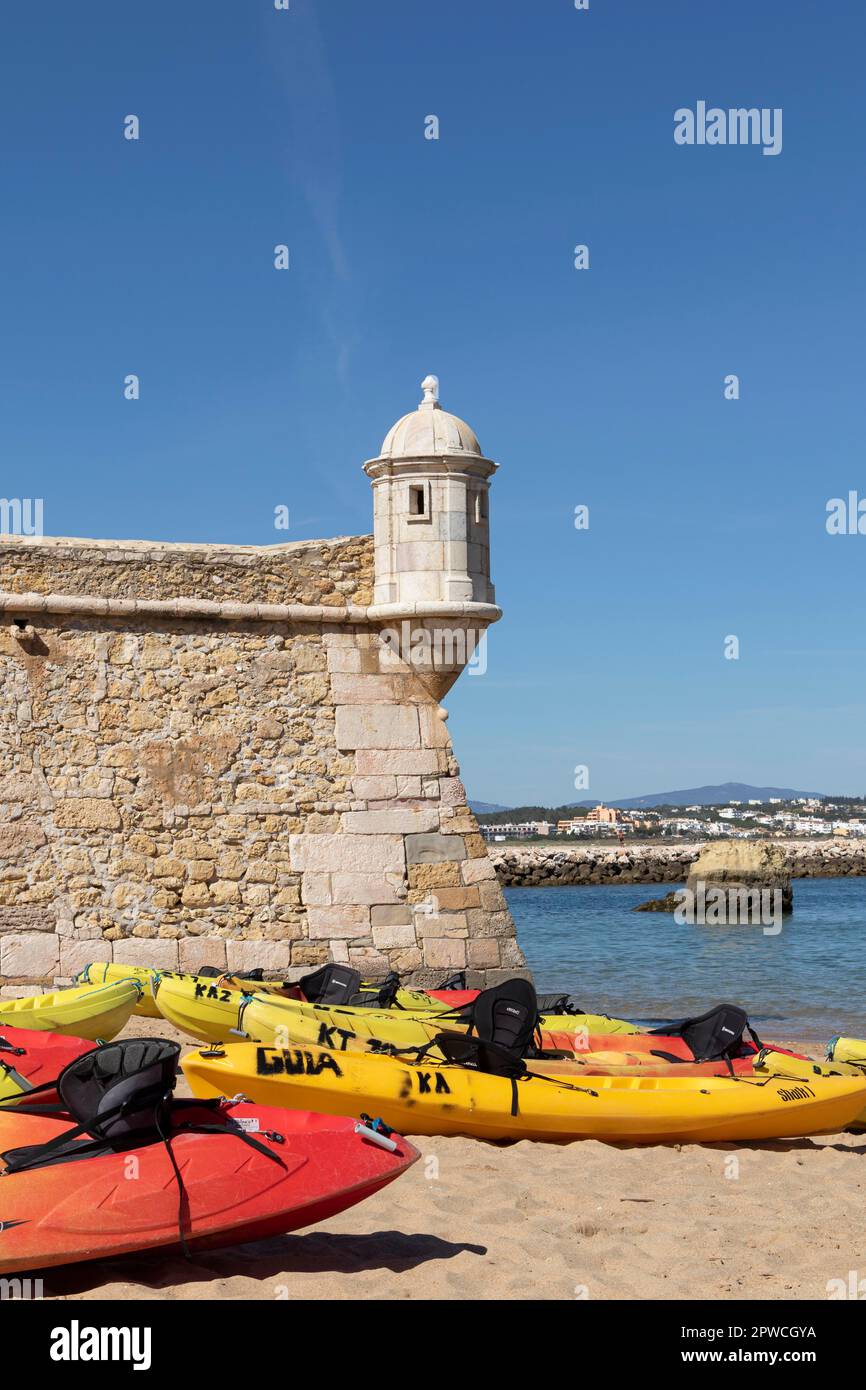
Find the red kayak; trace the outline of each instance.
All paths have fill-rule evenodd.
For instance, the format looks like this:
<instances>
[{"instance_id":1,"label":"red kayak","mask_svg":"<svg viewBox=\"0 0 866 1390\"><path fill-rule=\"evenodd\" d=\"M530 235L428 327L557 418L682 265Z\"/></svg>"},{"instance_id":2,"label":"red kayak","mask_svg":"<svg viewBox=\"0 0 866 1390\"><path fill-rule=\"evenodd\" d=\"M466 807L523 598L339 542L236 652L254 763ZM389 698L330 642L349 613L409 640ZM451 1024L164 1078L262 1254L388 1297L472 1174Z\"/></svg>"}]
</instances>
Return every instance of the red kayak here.
<instances>
[{"instance_id":1,"label":"red kayak","mask_svg":"<svg viewBox=\"0 0 866 1390\"><path fill-rule=\"evenodd\" d=\"M262 1239L323 1221L370 1196L404 1173L421 1155L409 1142L393 1134L393 1151L380 1146L379 1136L351 1119L225 1102L202 1113L201 1103L177 1101L171 1109L170 1150L159 1139L134 1147L0 1174L0 1273L4 1274L179 1245L198 1250ZM16 1165L7 1151L54 1142L75 1130L72 1118L0 1111L0 1151ZM181 1204L171 1154L183 1179ZM127 1181L134 1160L136 1181Z\"/></svg>"},{"instance_id":2,"label":"red kayak","mask_svg":"<svg viewBox=\"0 0 866 1390\"><path fill-rule=\"evenodd\" d=\"M54 1081L67 1064L95 1047L93 1042L45 1031L2 1027L0 1031L0 1096L13 1095L17 1092L23 1093Z\"/></svg>"},{"instance_id":3,"label":"red kayak","mask_svg":"<svg viewBox=\"0 0 866 1390\"><path fill-rule=\"evenodd\" d=\"M578 1061L582 1054L591 1052L648 1054L660 1063L689 1063L695 1065L723 1068L717 1073L711 1071L693 1074L729 1074L726 1062L697 1063L693 1050L682 1036L640 1033L628 1034L594 1035L548 1030L542 1030L543 1052L554 1051L572 1054ZM743 1038L732 1061L735 1071L751 1071L760 1048ZM799 1058L803 1056L770 1042L766 1047L774 1051Z\"/></svg>"},{"instance_id":4,"label":"red kayak","mask_svg":"<svg viewBox=\"0 0 866 1390\"><path fill-rule=\"evenodd\" d=\"M421 991L433 999L449 1005L455 1009L459 1009L474 1002L477 998L480 991L476 990L463 990L452 989L448 990L427 990Z\"/></svg>"}]
</instances>

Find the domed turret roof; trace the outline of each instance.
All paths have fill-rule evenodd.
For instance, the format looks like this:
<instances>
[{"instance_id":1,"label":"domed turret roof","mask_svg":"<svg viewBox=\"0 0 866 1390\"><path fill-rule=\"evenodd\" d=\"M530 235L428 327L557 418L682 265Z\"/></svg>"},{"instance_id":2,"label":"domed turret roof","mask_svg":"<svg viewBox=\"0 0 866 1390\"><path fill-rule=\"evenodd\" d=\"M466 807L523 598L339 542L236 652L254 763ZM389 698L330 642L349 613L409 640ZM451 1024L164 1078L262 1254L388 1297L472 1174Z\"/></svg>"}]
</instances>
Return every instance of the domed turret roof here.
<instances>
[{"instance_id":1,"label":"domed turret roof","mask_svg":"<svg viewBox=\"0 0 866 1390\"><path fill-rule=\"evenodd\" d=\"M460 454L483 457L478 440L474 432L465 421L443 410L438 400L439 381L437 377L428 375L422 383L424 395L418 407L398 420L389 431L382 445L381 457L389 459L422 458L444 455Z\"/></svg>"}]
</instances>

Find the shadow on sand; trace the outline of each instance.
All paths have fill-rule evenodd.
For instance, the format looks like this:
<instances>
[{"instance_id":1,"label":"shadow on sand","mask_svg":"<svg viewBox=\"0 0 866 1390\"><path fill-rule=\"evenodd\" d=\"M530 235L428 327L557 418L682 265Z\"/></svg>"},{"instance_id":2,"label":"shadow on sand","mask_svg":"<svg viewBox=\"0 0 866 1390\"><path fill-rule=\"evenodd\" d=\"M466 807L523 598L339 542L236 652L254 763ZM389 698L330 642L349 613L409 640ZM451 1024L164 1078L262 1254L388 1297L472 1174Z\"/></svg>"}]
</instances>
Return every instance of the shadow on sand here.
<instances>
[{"instance_id":1,"label":"shadow on sand","mask_svg":"<svg viewBox=\"0 0 866 1390\"><path fill-rule=\"evenodd\" d=\"M322 1232L287 1236L211 1252L195 1253L189 1261L172 1249L42 1271L45 1297L64 1297L98 1294L106 1285L127 1284L158 1292L177 1285L204 1284L241 1276L265 1284L283 1281L299 1274L352 1273L383 1268L398 1274L432 1261L452 1259L463 1253L485 1256L487 1247L459 1242L451 1242L429 1234L407 1234L396 1231L383 1231L357 1235ZM272 1291L263 1288L261 1297L272 1297Z\"/></svg>"}]
</instances>

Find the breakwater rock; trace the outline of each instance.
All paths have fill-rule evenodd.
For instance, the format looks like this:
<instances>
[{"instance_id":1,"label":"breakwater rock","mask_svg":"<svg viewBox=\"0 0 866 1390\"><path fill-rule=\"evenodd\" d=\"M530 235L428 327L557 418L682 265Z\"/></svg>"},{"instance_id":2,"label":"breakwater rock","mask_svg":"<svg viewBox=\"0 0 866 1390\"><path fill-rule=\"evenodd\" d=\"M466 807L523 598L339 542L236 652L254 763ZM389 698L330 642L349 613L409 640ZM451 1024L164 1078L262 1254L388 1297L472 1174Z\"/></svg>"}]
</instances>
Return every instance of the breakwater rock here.
<instances>
[{"instance_id":1,"label":"breakwater rock","mask_svg":"<svg viewBox=\"0 0 866 1390\"><path fill-rule=\"evenodd\" d=\"M643 883L651 884L684 882L704 844L663 845L646 843L634 843L624 847L595 845L491 846L489 854L502 887L561 886L576 884ZM784 851L788 872L794 877L866 876L866 841L772 841Z\"/></svg>"},{"instance_id":2,"label":"breakwater rock","mask_svg":"<svg viewBox=\"0 0 866 1390\"><path fill-rule=\"evenodd\" d=\"M690 866L686 887L691 898L689 912L699 912L696 920L703 921L707 890L714 890L713 902L717 904L720 891L729 902L728 894L734 892L736 919L764 923L764 904L775 903L781 912L791 912L793 905L791 869L783 845L767 840L720 840L706 845ZM676 889L661 899L654 899L638 907L637 911L673 911L683 905Z\"/></svg>"}]
</instances>

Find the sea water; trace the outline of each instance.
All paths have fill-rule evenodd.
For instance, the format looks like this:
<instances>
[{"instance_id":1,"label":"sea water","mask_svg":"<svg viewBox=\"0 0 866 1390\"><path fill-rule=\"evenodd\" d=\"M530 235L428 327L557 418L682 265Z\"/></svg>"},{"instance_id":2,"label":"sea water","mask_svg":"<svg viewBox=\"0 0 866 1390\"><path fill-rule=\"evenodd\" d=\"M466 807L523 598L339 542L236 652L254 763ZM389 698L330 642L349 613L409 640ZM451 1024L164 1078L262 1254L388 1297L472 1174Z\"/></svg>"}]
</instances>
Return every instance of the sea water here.
<instances>
[{"instance_id":1,"label":"sea water","mask_svg":"<svg viewBox=\"0 0 866 1390\"><path fill-rule=\"evenodd\" d=\"M765 934L761 927L678 925L670 913L634 913L635 905L668 892L674 885L618 885L508 889L506 896L518 929L519 940L540 992L567 990L586 1011L606 1012L652 1025L702 1012L720 1001L743 1005L759 1033L769 1038L825 1041L838 1033L866 1038L866 878L794 880L794 910L777 935Z\"/></svg>"}]
</instances>

